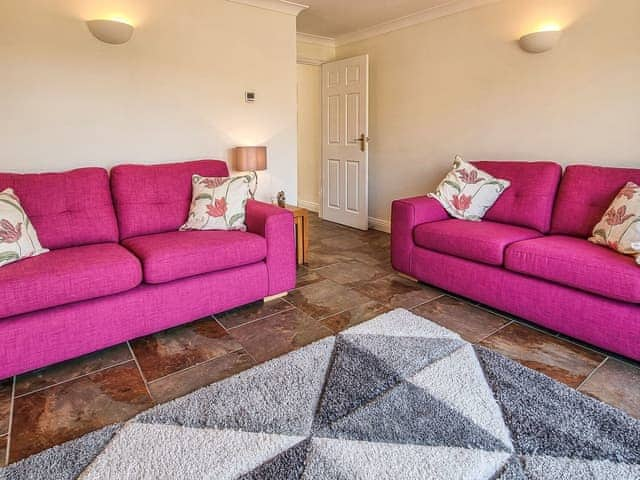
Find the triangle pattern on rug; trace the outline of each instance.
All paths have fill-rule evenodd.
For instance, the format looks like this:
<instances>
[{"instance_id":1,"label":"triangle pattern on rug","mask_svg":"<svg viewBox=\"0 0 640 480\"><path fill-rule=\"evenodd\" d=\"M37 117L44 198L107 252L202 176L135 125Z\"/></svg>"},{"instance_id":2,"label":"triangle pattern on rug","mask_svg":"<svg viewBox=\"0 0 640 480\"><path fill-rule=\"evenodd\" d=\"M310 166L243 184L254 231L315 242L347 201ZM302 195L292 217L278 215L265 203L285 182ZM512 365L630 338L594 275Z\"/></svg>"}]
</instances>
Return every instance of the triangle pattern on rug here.
<instances>
[{"instance_id":1,"label":"triangle pattern on rug","mask_svg":"<svg viewBox=\"0 0 640 480\"><path fill-rule=\"evenodd\" d=\"M624 463L617 463L606 460L590 460L549 457L547 456L530 456L523 459L525 473L527 477L542 480L575 479L606 480L640 480L640 465L632 465Z\"/></svg>"},{"instance_id":2,"label":"triangle pattern on rug","mask_svg":"<svg viewBox=\"0 0 640 480\"><path fill-rule=\"evenodd\" d=\"M505 465L496 478L496 480L528 480L524 472L521 464L519 460L516 456L512 456Z\"/></svg>"},{"instance_id":3,"label":"triangle pattern on rug","mask_svg":"<svg viewBox=\"0 0 640 480\"><path fill-rule=\"evenodd\" d=\"M544 454L549 456L591 460L608 460L618 463L640 464L640 421L632 418L623 412L584 395L544 375L529 369L490 350L476 346L476 351L488 382L502 410L505 421L512 435L515 452L522 455L537 455Z\"/></svg>"},{"instance_id":4,"label":"triangle pattern on rug","mask_svg":"<svg viewBox=\"0 0 640 480\"><path fill-rule=\"evenodd\" d=\"M404 309L398 308L377 317L373 319L350 328L342 332L342 335L359 335L364 334L403 337L415 337L438 338L460 339L459 335L441 326L414 314Z\"/></svg>"},{"instance_id":5,"label":"triangle pattern on rug","mask_svg":"<svg viewBox=\"0 0 640 480\"><path fill-rule=\"evenodd\" d=\"M84 471L83 480L98 480L114 478L121 480L149 478L178 478L182 480L199 480L205 478L213 478L217 480L234 479L255 469L265 462L304 440L302 437L284 435L183 427L179 426L132 423L126 425L89 467ZM153 448L149 448L149 439L154 439Z\"/></svg>"},{"instance_id":6,"label":"triangle pattern on rug","mask_svg":"<svg viewBox=\"0 0 640 480\"><path fill-rule=\"evenodd\" d=\"M81 437L51 448L0 470L0 480L25 480L38 479L75 480L81 473L101 452L121 427L121 424L115 424L90 433Z\"/></svg>"},{"instance_id":7,"label":"triangle pattern on rug","mask_svg":"<svg viewBox=\"0 0 640 480\"><path fill-rule=\"evenodd\" d=\"M401 380L400 376L384 362L370 353L357 347L342 336L338 336L335 343L333 359L314 421L314 430L330 424L383 393Z\"/></svg>"},{"instance_id":8,"label":"triangle pattern on rug","mask_svg":"<svg viewBox=\"0 0 640 480\"><path fill-rule=\"evenodd\" d=\"M307 436L310 432L331 357L335 338L330 337L284 356L275 359L199 390L187 396L156 407L136 417L136 422L181 425L196 428L216 428Z\"/></svg>"},{"instance_id":9,"label":"triangle pattern on rug","mask_svg":"<svg viewBox=\"0 0 640 480\"><path fill-rule=\"evenodd\" d=\"M311 443L307 464L303 479L308 480L316 479L349 480L355 478L385 480L424 480L449 480L453 478L492 478L509 457L508 453L450 447L439 447L374 443L323 438L314 438Z\"/></svg>"},{"instance_id":10,"label":"triangle pattern on rug","mask_svg":"<svg viewBox=\"0 0 640 480\"><path fill-rule=\"evenodd\" d=\"M366 351L373 355L404 379L423 369L432 363L449 355L466 344L463 340L444 338L409 337L399 337L362 334L364 335L344 335L344 339L362 351Z\"/></svg>"},{"instance_id":11,"label":"triangle pattern on rug","mask_svg":"<svg viewBox=\"0 0 640 480\"><path fill-rule=\"evenodd\" d=\"M311 439L308 438L288 449L250 472L239 477L238 480L299 480L304 472L307 455L310 445Z\"/></svg>"},{"instance_id":12,"label":"triangle pattern on rug","mask_svg":"<svg viewBox=\"0 0 640 480\"><path fill-rule=\"evenodd\" d=\"M510 434L503 420L501 411L487 383L472 346L467 344L462 348L458 349L450 355L432 364L407 380L425 390L435 397L471 420L508 446L511 446Z\"/></svg>"},{"instance_id":13,"label":"triangle pattern on rug","mask_svg":"<svg viewBox=\"0 0 640 480\"><path fill-rule=\"evenodd\" d=\"M348 415L317 429L314 433L314 437L322 437L373 442L483 449L487 451L512 451L509 447L481 428L468 418L462 415L424 390L408 382L404 382Z\"/></svg>"}]
</instances>

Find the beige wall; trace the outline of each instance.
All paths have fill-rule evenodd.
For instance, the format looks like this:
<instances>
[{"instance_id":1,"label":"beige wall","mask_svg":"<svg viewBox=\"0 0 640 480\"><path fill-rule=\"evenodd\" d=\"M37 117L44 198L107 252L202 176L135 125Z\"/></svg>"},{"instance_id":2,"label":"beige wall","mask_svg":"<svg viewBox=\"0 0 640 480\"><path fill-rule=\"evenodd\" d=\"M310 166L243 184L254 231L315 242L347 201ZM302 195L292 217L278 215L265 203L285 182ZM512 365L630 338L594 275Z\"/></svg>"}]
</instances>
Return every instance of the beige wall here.
<instances>
[{"instance_id":1,"label":"beige wall","mask_svg":"<svg viewBox=\"0 0 640 480\"><path fill-rule=\"evenodd\" d=\"M640 0L505 0L493 4L338 48L337 56L343 58L368 52L371 64L370 131L370 215L388 221L392 199L426 192L433 188L446 172L456 152L469 159L552 159L564 164L581 163L640 167ZM560 23L566 30L555 50L539 55L526 54L519 49L514 40L549 21Z\"/></svg>"},{"instance_id":2,"label":"beige wall","mask_svg":"<svg viewBox=\"0 0 640 480\"><path fill-rule=\"evenodd\" d=\"M298 39L297 46L297 57L299 63L308 62L314 63L331 61L335 56L335 47L316 43L311 43Z\"/></svg>"},{"instance_id":3,"label":"beige wall","mask_svg":"<svg viewBox=\"0 0 640 480\"><path fill-rule=\"evenodd\" d=\"M49 171L89 165L111 166L123 162L156 163L208 157L227 159L231 147L242 144L266 144L269 148L269 171L262 175L259 196L266 199L283 187L289 199L295 201L297 184L296 105L296 48L295 17L220 0L6 0L0 5L0 171ZM126 45L111 46L98 42L87 30L83 20L113 15L128 17L137 26L133 39ZM245 89L256 89L256 104L244 104Z\"/></svg>"},{"instance_id":4,"label":"beige wall","mask_svg":"<svg viewBox=\"0 0 640 480\"><path fill-rule=\"evenodd\" d=\"M297 64L298 86L298 201L300 205L318 212L320 206L321 168L322 129L321 114L321 66L315 65Z\"/></svg>"},{"instance_id":5,"label":"beige wall","mask_svg":"<svg viewBox=\"0 0 640 480\"><path fill-rule=\"evenodd\" d=\"M321 90L321 64L335 58L335 48L331 46L308 42L298 39L297 46L297 68L298 128L298 200L300 205L315 211L319 211L321 200L320 194L321 184L322 113Z\"/></svg>"}]
</instances>

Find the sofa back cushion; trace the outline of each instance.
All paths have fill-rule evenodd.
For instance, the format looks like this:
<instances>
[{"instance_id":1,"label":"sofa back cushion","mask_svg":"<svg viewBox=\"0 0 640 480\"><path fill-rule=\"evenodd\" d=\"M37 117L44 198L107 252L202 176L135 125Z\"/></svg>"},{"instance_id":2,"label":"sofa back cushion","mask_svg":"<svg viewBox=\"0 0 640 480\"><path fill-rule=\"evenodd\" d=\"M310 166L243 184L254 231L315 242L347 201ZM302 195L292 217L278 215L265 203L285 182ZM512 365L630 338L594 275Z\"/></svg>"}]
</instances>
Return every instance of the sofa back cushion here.
<instances>
[{"instance_id":1,"label":"sofa back cushion","mask_svg":"<svg viewBox=\"0 0 640 480\"><path fill-rule=\"evenodd\" d=\"M0 191L9 188L13 189L30 219L44 248L53 249L107 242L118 242L118 229L111 196L107 170L100 168L82 168L66 172L29 174L0 173Z\"/></svg>"},{"instance_id":2,"label":"sofa back cushion","mask_svg":"<svg viewBox=\"0 0 640 480\"><path fill-rule=\"evenodd\" d=\"M226 163L218 160L200 160L187 162L155 165L122 165L114 167L111 171L111 186L120 229L120 238L124 239L137 236L178 230L187 219L192 193L192 175L196 174L207 177L225 177L229 175Z\"/></svg>"},{"instance_id":3,"label":"sofa back cushion","mask_svg":"<svg viewBox=\"0 0 640 480\"><path fill-rule=\"evenodd\" d=\"M485 214L484 219L492 221L531 228L546 234L550 229L554 201L562 174L562 168L558 163L542 161L534 162L510 161L474 161L473 164L478 168L487 172L495 177L511 181L511 186L505 190L492 207Z\"/></svg>"},{"instance_id":4,"label":"sofa back cushion","mask_svg":"<svg viewBox=\"0 0 640 480\"><path fill-rule=\"evenodd\" d=\"M606 167L582 165L575 165L567 167L561 183L553 214L552 233L586 238L590 236L594 227L598 223L617 194L629 180L640 185L640 169Z\"/></svg>"}]
</instances>

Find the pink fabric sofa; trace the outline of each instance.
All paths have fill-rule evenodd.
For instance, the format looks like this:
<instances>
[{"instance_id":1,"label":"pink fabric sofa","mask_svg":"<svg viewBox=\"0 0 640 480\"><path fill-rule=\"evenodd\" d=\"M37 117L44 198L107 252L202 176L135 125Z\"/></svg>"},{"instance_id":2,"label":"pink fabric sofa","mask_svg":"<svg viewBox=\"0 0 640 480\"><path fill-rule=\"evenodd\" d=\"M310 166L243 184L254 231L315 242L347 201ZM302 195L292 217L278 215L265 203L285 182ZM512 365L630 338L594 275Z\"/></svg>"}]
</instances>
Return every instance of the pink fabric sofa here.
<instances>
[{"instance_id":1,"label":"pink fabric sofa","mask_svg":"<svg viewBox=\"0 0 640 480\"><path fill-rule=\"evenodd\" d=\"M42 245L51 252L0 268L0 379L55 363L294 289L296 272L293 218L289 211L250 199L247 205L247 232L196 231L177 232L187 215L191 199L191 176L195 173L205 176L228 176L227 164L214 159L183 163L147 166L125 165L113 167L110 180L106 169L85 168L63 173L29 174L0 174L0 191L12 186L37 230Z\"/></svg>"},{"instance_id":2,"label":"pink fabric sofa","mask_svg":"<svg viewBox=\"0 0 640 480\"><path fill-rule=\"evenodd\" d=\"M503 162L481 161L474 164L493 175L510 180L512 185L488 212L482 222L467 222L450 218L436 200L423 196L393 201L392 209L392 264L396 270L424 282L525 319L550 329L640 361L640 268L633 259L587 241L593 227L600 219L615 196L628 180L640 183L640 170L576 165L568 167L563 176L560 165L549 162Z\"/></svg>"}]
</instances>

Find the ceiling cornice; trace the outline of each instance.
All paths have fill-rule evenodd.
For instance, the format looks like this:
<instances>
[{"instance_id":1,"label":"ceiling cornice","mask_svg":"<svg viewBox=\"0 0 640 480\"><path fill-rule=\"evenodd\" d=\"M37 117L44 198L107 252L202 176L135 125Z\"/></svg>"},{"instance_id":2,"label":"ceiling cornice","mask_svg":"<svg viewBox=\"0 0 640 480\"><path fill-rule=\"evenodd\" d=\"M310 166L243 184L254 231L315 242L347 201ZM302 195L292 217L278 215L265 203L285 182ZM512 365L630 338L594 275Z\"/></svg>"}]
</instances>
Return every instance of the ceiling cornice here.
<instances>
[{"instance_id":1,"label":"ceiling cornice","mask_svg":"<svg viewBox=\"0 0 640 480\"><path fill-rule=\"evenodd\" d=\"M297 35L297 41L317 45L331 47L335 47L336 43L334 38L306 33L298 32Z\"/></svg>"},{"instance_id":2,"label":"ceiling cornice","mask_svg":"<svg viewBox=\"0 0 640 480\"><path fill-rule=\"evenodd\" d=\"M322 60L321 59L308 57L298 56L296 62L297 64L310 65L317 66L321 65L326 62Z\"/></svg>"},{"instance_id":3,"label":"ceiling cornice","mask_svg":"<svg viewBox=\"0 0 640 480\"><path fill-rule=\"evenodd\" d=\"M417 12L409 15L385 22L363 29L340 35L333 39L326 37L319 37L328 42L333 40L332 46L338 47L395 31L432 20L462 12L474 8L497 2L502 0L451 0L448 3ZM314 35L303 33L298 33L298 36L302 35L306 37L317 37ZM310 41L307 43L314 43Z\"/></svg>"},{"instance_id":4,"label":"ceiling cornice","mask_svg":"<svg viewBox=\"0 0 640 480\"><path fill-rule=\"evenodd\" d=\"M304 10L308 8L308 6L284 0L226 0L235 3L242 4L286 14L296 16Z\"/></svg>"}]
</instances>

